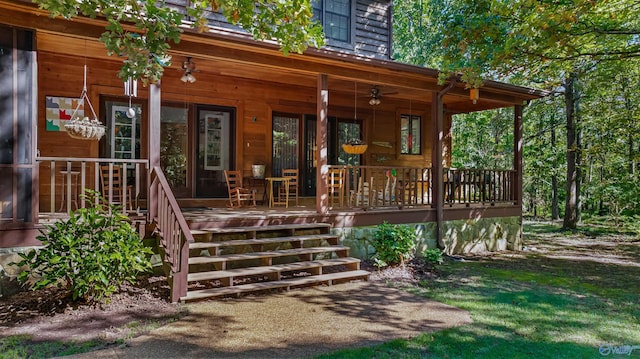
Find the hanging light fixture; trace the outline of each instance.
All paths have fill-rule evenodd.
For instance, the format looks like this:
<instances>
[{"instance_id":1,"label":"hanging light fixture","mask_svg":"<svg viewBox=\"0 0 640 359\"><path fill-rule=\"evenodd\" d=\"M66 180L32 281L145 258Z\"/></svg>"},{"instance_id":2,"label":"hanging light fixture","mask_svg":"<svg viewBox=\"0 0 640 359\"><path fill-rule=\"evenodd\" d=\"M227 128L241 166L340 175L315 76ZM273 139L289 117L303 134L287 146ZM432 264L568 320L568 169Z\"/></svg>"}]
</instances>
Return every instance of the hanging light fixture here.
<instances>
[{"instance_id":1,"label":"hanging light fixture","mask_svg":"<svg viewBox=\"0 0 640 359\"><path fill-rule=\"evenodd\" d=\"M378 88L374 86L370 91L370 97L369 104L373 106L375 105L379 105L381 103L380 98L380 93Z\"/></svg>"},{"instance_id":2,"label":"hanging light fixture","mask_svg":"<svg viewBox=\"0 0 640 359\"><path fill-rule=\"evenodd\" d=\"M368 145L358 138L359 139L352 139L348 142L342 145L344 151L349 154L362 154L368 149ZM357 82L354 83L354 124L358 123L357 122Z\"/></svg>"},{"instance_id":3,"label":"hanging light fixture","mask_svg":"<svg viewBox=\"0 0 640 359\"><path fill-rule=\"evenodd\" d=\"M191 61L191 57L187 57L186 59L187 60L182 63L182 69L185 71L182 77L181 76L181 81L185 83L192 83L196 82L196 79L192 72L196 72L195 65L195 63Z\"/></svg>"}]
</instances>

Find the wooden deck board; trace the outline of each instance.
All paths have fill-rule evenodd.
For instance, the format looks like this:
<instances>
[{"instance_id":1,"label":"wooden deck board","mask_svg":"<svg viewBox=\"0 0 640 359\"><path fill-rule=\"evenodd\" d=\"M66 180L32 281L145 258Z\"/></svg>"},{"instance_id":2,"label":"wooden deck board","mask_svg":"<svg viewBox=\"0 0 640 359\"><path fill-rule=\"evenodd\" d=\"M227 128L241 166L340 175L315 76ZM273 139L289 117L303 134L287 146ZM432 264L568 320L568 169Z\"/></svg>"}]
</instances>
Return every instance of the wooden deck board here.
<instances>
[{"instance_id":1,"label":"wooden deck board","mask_svg":"<svg viewBox=\"0 0 640 359\"><path fill-rule=\"evenodd\" d=\"M204 249L220 247L249 245L262 244L268 244L303 241L318 240L328 240L335 239L337 245L337 236L329 234L319 234L315 235L292 236L268 238L251 239L239 240L232 240L216 242L196 242L188 244L190 249Z\"/></svg>"},{"instance_id":2,"label":"wooden deck board","mask_svg":"<svg viewBox=\"0 0 640 359\"><path fill-rule=\"evenodd\" d=\"M316 229L320 229L331 228L331 225L326 223L306 223L302 224L290 224L258 226L229 227L219 228L204 228L199 231L214 233L215 234L223 234L234 233L251 232L255 231L257 232L274 231L295 230Z\"/></svg>"},{"instance_id":3,"label":"wooden deck board","mask_svg":"<svg viewBox=\"0 0 640 359\"><path fill-rule=\"evenodd\" d=\"M285 250L281 250L261 252L256 252L240 254L233 254L208 257L189 257L189 264L209 264L233 261L280 257L285 256L289 256L324 253L343 251L348 251L350 247L344 246L327 246L325 247L317 247L301 248Z\"/></svg>"},{"instance_id":4,"label":"wooden deck board","mask_svg":"<svg viewBox=\"0 0 640 359\"><path fill-rule=\"evenodd\" d=\"M207 280L213 280L232 277L239 277L274 273L300 270L321 267L329 267L331 266L357 264L361 261L359 259L350 257L331 259L323 260L319 260L300 262L268 266L242 268L226 270L192 273L188 274L188 282L202 281Z\"/></svg>"},{"instance_id":5,"label":"wooden deck board","mask_svg":"<svg viewBox=\"0 0 640 359\"><path fill-rule=\"evenodd\" d=\"M188 292L186 297L181 298L184 301L191 301L201 299L233 295L250 292L282 288L290 289L295 287L313 285L325 283L331 284L335 281L341 281L361 279L367 279L370 273L363 270L350 271L334 273L315 276L298 277L277 281L254 283L228 287L207 289Z\"/></svg>"}]
</instances>

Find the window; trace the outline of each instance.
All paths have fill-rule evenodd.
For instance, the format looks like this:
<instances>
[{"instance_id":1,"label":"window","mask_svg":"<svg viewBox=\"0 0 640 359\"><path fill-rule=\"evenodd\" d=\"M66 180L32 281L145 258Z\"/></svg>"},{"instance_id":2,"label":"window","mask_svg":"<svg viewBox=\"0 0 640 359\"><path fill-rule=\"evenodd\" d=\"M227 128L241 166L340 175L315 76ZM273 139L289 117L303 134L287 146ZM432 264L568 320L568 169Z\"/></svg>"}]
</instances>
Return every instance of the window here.
<instances>
[{"instance_id":1,"label":"window","mask_svg":"<svg viewBox=\"0 0 640 359\"><path fill-rule=\"evenodd\" d=\"M313 17L321 23L324 29L325 35L327 38L344 42L350 42L351 34L351 6L349 0L312 0L313 12Z\"/></svg>"},{"instance_id":2,"label":"window","mask_svg":"<svg viewBox=\"0 0 640 359\"><path fill-rule=\"evenodd\" d=\"M421 140L420 136L421 132L421 116L403 114L401 117L401 154L406 154L417 155L421 154Z\"/></svg>"},{"instance_id":3,"label":"window","mask_svg":"<svg viewBox=\"0 0 640 359\"><path fill-rule=\"evenodd\" d=\"M361 140L361 124L352 122L353 120L348 121L338 120L338 154L337 165L347 165L356 166L360 165L360 161L361 155L357 154L349 154L344 151L341 144L347 143L353 140Z\"/></svg>"}]
</instances>

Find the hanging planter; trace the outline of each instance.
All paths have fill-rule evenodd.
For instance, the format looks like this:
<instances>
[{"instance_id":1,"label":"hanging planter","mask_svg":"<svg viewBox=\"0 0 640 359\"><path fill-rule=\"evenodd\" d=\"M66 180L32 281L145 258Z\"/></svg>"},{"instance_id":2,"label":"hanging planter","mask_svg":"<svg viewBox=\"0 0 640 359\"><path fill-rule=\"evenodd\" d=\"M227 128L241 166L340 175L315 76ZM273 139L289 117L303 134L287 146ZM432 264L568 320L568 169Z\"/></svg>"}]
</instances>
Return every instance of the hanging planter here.
<instances>
[{"instance_id":1,"label":"hanging planter","mask_svg":"<svg viewBox=\"0 0 640 359\"><path fill-rule=\"evenodd\" d=\"M348 142L341 145L343 149L347 154L352 154L359 155L363 154L368 149L368 145L359 139L353 139ZM354 82L354 125L357 120L357 82Z\"/></svg>"},{"instance_id":2,"label":"hanging planter","mask_svg":"<svg viewBox=\"0 0 640 359\"><path fill-rule=\"evenodd\" d=\"M71 116L71 120L65 124L65 129L69 136L76 139L89 140L99 140L105 133L105 126L98 120L92 105L87 95L86 76L87 68L85 63L84 68L84 83L82 93L78 102L78 104ZM85 104L85 100L88 105L93 115L93 121L88 117L81 118L80 116L75 116L81 106Z\"/></svg>"},{"instance_id":3,"label":"hanging planter","mask_svg":"<svg viewBox=\"0 0 640 359\"><path fill-rule=\"evenodd\" d=\"M348 143L344 143L342 146L344 151L349 154L358 154L360 155L366 152L368 145L358 140L356 141L352 141Z\"/></svg>"},{"instance_id":4,"label":"hanging planter","mask_svg":"<svg viewBox=\"0 0 640 359\"><path fill-rule=\"evenodd\" d=\"M82 118L76 117L65 124L65 128L69 136L76 139L89 140L99 140L105 133L105 127L97 119L91 120L87 117Z\"/></svg>"}]
</instances>

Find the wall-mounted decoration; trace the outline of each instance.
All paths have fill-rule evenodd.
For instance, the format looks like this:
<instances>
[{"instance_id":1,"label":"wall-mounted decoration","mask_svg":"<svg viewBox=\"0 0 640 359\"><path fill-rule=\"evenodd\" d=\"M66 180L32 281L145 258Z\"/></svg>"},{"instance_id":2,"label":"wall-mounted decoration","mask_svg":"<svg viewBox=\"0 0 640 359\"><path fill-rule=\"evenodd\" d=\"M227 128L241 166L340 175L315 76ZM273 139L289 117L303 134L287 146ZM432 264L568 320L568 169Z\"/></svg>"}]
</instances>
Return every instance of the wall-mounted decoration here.
<instances>
[{"instance_id":1,"label":"wall-mounted decoration","mask_svg":"<svg viewBox=\"0 0 640 359\"><path fill-rule=\"evenodd\" d=\"M228 132L228 114L221 112L211 112L205 116L204 120L206 144L204 154L204 170L220 170L224 169L223 161L226 155L225 150L227 148Z\"/></svg>"},{"instance_id":2,"label":"wall-mounted decoration","mask_svg":"<svg viewBox=\"0 0 640 359\"><path fill-rule=\"evenodd\" d=\"M74 111L79 104L80 98L57 97L51 96L46 96L46 131L62 131L66 133L65 124L69 122ZM84 117L84 107L81 103L75 116Z\"/></svg>"},{"instance_id":3,"label":"wall-mounted decoration","mask_svg":"<svg viewBox=\"0 0 640 359\"><path fill-rule=\"evenodd\" d=\"M393 148L393 144L391 142L381 141L372 141L372 144L377 146L389 148Z\"/></svg>"}]
</instances>

